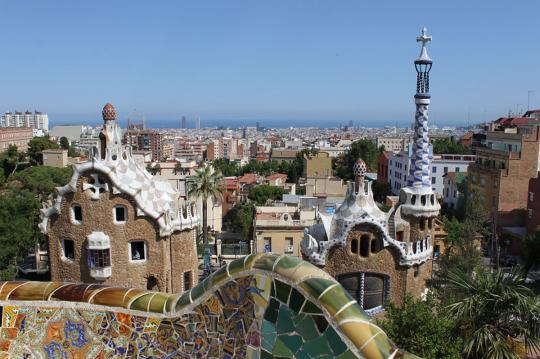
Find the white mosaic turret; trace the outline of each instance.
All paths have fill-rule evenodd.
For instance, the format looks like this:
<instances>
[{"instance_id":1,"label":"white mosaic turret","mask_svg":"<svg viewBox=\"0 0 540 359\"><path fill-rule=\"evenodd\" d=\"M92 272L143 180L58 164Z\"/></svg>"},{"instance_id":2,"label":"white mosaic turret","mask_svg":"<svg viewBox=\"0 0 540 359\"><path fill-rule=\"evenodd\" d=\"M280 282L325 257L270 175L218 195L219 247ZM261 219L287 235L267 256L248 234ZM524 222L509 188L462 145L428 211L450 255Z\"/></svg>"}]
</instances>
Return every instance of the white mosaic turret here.
<instances>
[{"instance_id":1,"label":"white mosaic turret","mask_svg":"<svg viewBox=\"0 0 540 359\"><path fill-rule=\"evenodd\" d=\"M65 195L76 191L79 177L84 173L89 172L102 175L110 181L112 186L99 182L99 176L93 176L94 180L92 184L85 184L83 190L92 190L92 199L98 200L101 190L107 191L112 190L114 194L124 193L132 197L137 205L137 215L151 217L158 223L161 236L167 236L178 230L197 227L200 220L193 203L181 203L179 194L169 183L157 180L144 168L140 167L132 157L131 149L127 146L122 145L122 132L115 119L116 114L114 107L110 104L106 104L103 110L104 125L100 137L100 147L92 149L89 162L73 165L73 175L70 182L64 186L57 188L58 194L54 200L44 204L41 216L40 230L46 234L48 230L48 218L55 213L60 213L62 200Z\"/></svg>"}]
</instances>

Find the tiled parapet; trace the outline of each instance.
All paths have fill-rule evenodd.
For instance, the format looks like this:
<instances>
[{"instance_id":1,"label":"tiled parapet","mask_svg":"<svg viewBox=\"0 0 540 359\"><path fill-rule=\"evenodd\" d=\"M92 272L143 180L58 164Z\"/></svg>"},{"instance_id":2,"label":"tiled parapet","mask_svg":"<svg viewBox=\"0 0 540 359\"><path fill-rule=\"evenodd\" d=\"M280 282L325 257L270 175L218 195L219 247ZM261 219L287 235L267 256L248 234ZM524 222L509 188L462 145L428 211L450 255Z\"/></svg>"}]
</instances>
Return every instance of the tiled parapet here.
<instances>
[{"instance_id":1,"label":"tiled parapet","mask_svg":"<svg viewBox=\"0 0 540 359\"><path fill-rule=\"evenodd\" d=\"M292 256L267 254L249 256L234 261L219 270L188 292L176 295L97 285L56 283L52 282L6 282L0 284L0 312L1 316L0 357L6 354L16 357L33 356L39 357L62 356L75 357L84 353L84 357L225 357L270 358L274 357L307 358L415 358L411 355L399 351L339 284L326 273L312 265Z\"/></svg>"}]
</instances>

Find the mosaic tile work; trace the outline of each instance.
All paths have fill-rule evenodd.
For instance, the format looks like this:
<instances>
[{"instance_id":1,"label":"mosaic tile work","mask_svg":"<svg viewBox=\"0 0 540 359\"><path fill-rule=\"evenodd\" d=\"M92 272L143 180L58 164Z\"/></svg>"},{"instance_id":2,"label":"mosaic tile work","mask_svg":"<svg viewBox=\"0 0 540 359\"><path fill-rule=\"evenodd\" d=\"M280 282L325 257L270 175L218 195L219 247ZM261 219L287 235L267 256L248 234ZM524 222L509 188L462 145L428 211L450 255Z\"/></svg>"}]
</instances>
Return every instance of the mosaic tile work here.
<instances>
[{"instance_id":1,"label":"mosaic tile work","mask_svg":"<svg viewBox=\"0 0 540 359\"><path fill-rule=\"evenodd\" d=\"M68 284L49 282L12 282L0 283L0 358L109 358L107 357L213 358L416 358L409 354L399 351L339 284L323 271L295 257L270 255L251 255L233 262L222 268L190 291L177 296L160 293L96 285Z\"/></svg>"}]
</instances>

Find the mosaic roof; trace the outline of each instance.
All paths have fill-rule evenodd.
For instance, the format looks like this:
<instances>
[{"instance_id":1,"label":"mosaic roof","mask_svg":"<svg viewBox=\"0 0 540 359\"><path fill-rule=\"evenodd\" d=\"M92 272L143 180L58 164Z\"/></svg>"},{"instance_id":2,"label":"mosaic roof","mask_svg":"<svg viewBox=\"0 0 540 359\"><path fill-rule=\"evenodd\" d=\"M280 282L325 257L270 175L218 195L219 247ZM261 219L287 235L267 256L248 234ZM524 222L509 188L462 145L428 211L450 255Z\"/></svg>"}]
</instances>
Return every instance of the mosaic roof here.
<instances>
[{"instance_id":1,"label":"mosaic roof","mask_svg":"<svg viewBox=\"0 0 540 359\"><path fill-rule=\"evenodd\" d=\"M314 358L416 358L395 347L384 333L341 286L325 272L306 262L292 256L268 254L258 254L235 260L214 273L188 292L175 295L133 289L117 288L94 284L75 284L51 282L6 282L0 284L0 315L1 319L0 356L7 355L14 357L179 357Z\"/></svg>"}]
</instances>

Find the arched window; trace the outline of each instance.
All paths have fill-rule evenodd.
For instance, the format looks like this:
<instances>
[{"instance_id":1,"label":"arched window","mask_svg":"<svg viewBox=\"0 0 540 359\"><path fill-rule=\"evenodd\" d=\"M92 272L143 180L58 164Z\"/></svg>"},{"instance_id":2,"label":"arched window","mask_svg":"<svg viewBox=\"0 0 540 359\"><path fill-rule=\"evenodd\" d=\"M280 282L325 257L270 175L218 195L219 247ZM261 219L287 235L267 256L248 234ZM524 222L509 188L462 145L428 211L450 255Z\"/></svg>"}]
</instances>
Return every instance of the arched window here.
<instances>
[{"instance_id":1,"label":"arched window","mask_svg":"<svg viewBox=\"0 0 540 359\"><path fill-rule=\"evenodd\" d=\"M382 248L382 244L380 240L377 238L373 238L371 241L371 253L375 253L379 252Z\"/></svg>"},{"instance_id":2,"label":"arched window","mask_svg":"<svg viewBox=\"0 0 540 359\"><path fill-rule=\"evenodd\" d=\"M358 239L354 238L351 241L351 252L354 254L358 254Z\"/></svg>"},{"instance_id":3,"label":"arched window","mask_svg":"<svg viewBox=\"0 0 540 359\"><path fill-rule=\"evenodd\" d=\"M365 234L361 236L360 243L360 255L363 257L367 257L369 256L370 242L370 236L366 234Z\"/></svg>"},{"instance_id":4,"label":"arched window","mask_svg":"<svg viewBox=\"0 0 540 359\"><path fill-rule=\"evenodd\" d=\"M78 204L74 203L71 207L71 219L72 223L77 224L81 224L83 220L82 207Z\"/></svg>"},{"instance_id":5,"label":"arched window","mask_svg":"<svg viewBox=\"0 0 540 359\"><path fill-rule=\"evenodd\" d=\"M420 230L425 230L425 221L426 223L425 219L421 219L419 223Z\"/></svg>"}]
</instances>

